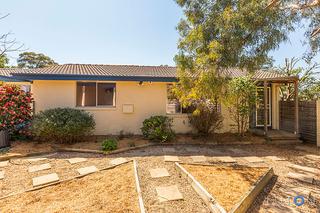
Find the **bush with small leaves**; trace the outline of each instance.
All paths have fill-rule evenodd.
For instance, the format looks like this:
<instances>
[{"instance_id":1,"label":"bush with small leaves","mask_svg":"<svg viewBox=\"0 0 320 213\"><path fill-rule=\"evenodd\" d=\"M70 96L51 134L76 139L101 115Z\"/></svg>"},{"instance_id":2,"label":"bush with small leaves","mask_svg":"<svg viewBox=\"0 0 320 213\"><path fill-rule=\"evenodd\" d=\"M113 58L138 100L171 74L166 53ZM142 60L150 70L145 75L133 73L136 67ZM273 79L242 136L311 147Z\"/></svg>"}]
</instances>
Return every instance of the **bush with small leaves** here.
<instances>
[{"instance_id":1,"label":"bush with small leaves","mask_svg":"<svg viewBox=\"0 0 320 213\"><path fill-rule=\"evenodd\" d=\"M172 119L166 116L153 116L149 118L144 120L143 125L141 129L144 137L150 140L158 142L164 142L169 141L173 139L175 135L172 129L171 130L172 124Z\"/></svg>"},{"instance_id":2,"label":"bush with small leaves","mask_svg":"<svg viewBox=\"0 0 320 213\"><path fill-rule=\"evenodd\" d=\"M33 119L31 128L32 132L36 139L43 141L56 141L62 143L71 143L78 142L84 140L87 136L91 135L93 130L95 126L94 116L83 110L68 108L56 108L54 109L50 109L43 111L39 112Z\"/></svg>"},{"instance_id":3,"label":"bush with small leaves","mask_svg":"<svg viewBox=\"0 0 320 213\"><path fill-rule=\"evenodd\" d=\"M105 151L109 151L116 150L117 148L117 140L114 138L110 138L105 140L102 142L102 150Z\"/></svg>"},{"instance_id":4,"label":"bush with small leaves","mask_svg":"<svg viewBox=\"0 0 320 213\"><path fill-rule=\"evenodd\" d=\"M207 101L202 101L204 102L199 102L195 104L196 108L193 113L189 115L189 121L192 127L197 130L197 131L200 136L208 136L209 134L213 134L218 130L222 128L223 122L223 118L221 114L218 110L216 104L212 104L211 102Z\"/></svg>"}]
</instances>

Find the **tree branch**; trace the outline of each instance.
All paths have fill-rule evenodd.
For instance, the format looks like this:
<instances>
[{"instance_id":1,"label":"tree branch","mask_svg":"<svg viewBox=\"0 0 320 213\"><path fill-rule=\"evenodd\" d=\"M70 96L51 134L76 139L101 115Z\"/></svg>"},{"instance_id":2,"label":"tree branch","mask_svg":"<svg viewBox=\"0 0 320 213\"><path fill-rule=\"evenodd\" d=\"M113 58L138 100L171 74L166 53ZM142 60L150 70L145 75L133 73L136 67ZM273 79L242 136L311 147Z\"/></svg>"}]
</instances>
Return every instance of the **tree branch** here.
<instances>
[{"instance_id":1,"label":"tree branch","mask_svg":"<svg viewBox=\"0 0 320 213\"><path fill-rule=\"evenodd\" d=\"M316 36L320 34L320 27L318 28L313 30L311 34L311 38L315 38Z\"/></svg>"}]
</instances>

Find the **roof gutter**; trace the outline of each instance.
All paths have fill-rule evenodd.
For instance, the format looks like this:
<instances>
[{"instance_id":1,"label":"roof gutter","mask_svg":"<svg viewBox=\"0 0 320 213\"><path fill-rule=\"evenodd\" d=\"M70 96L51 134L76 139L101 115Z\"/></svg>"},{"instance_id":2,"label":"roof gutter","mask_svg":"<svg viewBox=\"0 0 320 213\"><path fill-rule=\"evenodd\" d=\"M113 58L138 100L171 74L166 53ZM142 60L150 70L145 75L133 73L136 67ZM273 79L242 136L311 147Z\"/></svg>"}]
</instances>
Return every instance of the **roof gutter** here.
<instances>
[{"instance_id":1,"label":"roof gutter","mask_svg":"<svg viewBox=\"0 0 320 213\"><path fill-rule=\"evenodd\" d=\"M173 77L163 77L141 76L105 76L83 75L68 75L46 74L31 74L15 73L13 74L15 79L26 79L30 81L37 80L76 80L107 81L141 81L162 82L177 82L178 80L177 78Z\"/></svg>"}]
</instances>

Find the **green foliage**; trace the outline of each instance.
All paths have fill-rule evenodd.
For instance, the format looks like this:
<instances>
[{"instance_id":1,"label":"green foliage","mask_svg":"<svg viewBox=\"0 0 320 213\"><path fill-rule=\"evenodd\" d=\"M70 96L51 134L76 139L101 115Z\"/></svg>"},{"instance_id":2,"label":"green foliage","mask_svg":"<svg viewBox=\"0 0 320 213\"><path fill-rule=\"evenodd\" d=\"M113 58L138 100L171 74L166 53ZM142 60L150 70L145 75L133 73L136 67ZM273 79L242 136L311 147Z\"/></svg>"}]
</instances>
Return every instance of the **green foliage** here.
<instances>
[{"instance_id":1,"label":"green foliage","mask_svg":"<svg viewBox=\"0 0 320 213\"><path fill-rule=\"evenodd\" d=\"M210 134L211 133L215 133L217 129L218 130L222 128L223 120L221 113L218 110L217 104L213 104L208 101L197 104L196 110L190 115L189 114L189 119L190 123L198 132L201 136L206 136Z\"/></svg>"},{"instance_id":2,"label":"green foliage","mask_svg":"<svg viewBox=\"0 0 320 213\"><path fill-rule=\"evenodd\" d=\"M252 106L255 104L256 100L255 91L256 93L256 86L254 81L248 76L244 76L246 77L241 77L235 78L230 81L228 85L227 98L227 104L228 104L231 117L230 117L235 123L237 127L237 130L240 136L244 136L244 135L247 130L249 126L249 119L251 111Z\"/></svg>"},{"instance_id":3,"label":"green foliage","mask_svg":"<svg viewBox=\"0 0 320 213\"><path fill-rule=\"evenodd\" d=\"M33 99L31 93L23 91L19 86L13 85L5 85L0 87L0 130L8 130L11 137L16 136L20 136L18 135L29 137L30 135L28 129L29 124L32 119L32 110L31 106Z\"/></svg>"},{"instance_id":4,"label":"green foliage","mask_svg":"<svg viewBox=\"0 0 320 213\"><path fill-rule=\"evenodd\" d=\"M87 136L91 134L94 129L95 125L94 119L92 115L82 110L75 109L69 108L55 108L42 111L35 116L31 128L34 135L37 139L44 141L56 141L62 143L69 143L78 142L82 140Z\"/></svg>"},{"instance_id":5,"label":"green foliage","mask_svg":"<svg viewBox=\"0 0 320 213\"><path fill-rule=\"evenodd\" d=\"M184 0L177 0L178 5L182 7L184 11L185 19L181 20L177 28L180 34L180 38L178 47L180 51L176 58L177 64L181 70L189 72L193 70L201 70L207 72L219 72L224 69L233 67L244 68L250 71L260 68L271 60L268 55L270 50L278 48L280 42L285 41L289 32L293 30L293 20L295 17L283 10L273 9L265 9L270 1L264 0L248 0L240 1L236 0L220 1L202 0L204 1Z\"/></svg>"},{"instance_id":6,"label":"green foliage","mask_svg":"<svg viewBox=\"0 0 320 213\"><path fill-rule=\"evenodd\" d=\"M5 68L9 62L9 58L4 54L2 55L0 55L0 68Z\"/></svg>"},{"instance_id":7,"label":"green foliage","mask_svg":"<svg viewBox=\"0 0 320 213\"><path fill-rule=\"evenodd\" d=\"M54 65L58 65L57 64L54 60L47 56L41 53L29 52L25 52L20 54L19 53L19 58L17 59L18 67L23 68L41 68L50 66Z\"/></svg>"},{"instance_id":8,"label":"green foliage","mask_svg":"<svg viewBox=\"0 0 320 213\"><path fill-rule=\"evenodd\" d=\"M102 150L105 151L109 151L116 150L117 148L117 140L114 138L110 138L105 140L102 142Z\"/></svg>"},{"instance_id":9,"label":"green foliage","mask_svg":"<svg viewBox=\"0 0 320 213\"><path fill-rule=\"evenodd\" d=\"M285 11L276 9L265 9L268 5L269 1L265 0L247 0L241 1L235 0L221 1L201 0L203 1L185 0L176 0L179 6L183 7L185 18L181 20L177 28L180 34L180 38L178 46L180 52L174 57L178 68L179 82L176 88L176 93L180 100L184 105L188 105L193 100L208 100L212 102L218 100L223 102L226 96L227 86L227 79L230 69L236 68L252 72L271 63L271 59L268 55L269 51L276 49L281 41L285 41L289 32L293 30L292 23L295 17Z\"/></svg>"},{"instance_id":10,"label":"green foliage","mask_svg":"<svg viewBox=\"0 0 320 213\"><path fill-rule=\"evenodd\" d=\"M171 119L166 116L152 116L149 118L144 120L143 125L141 129L144 137L150 140L155 141L164 142L172 140L174 137L174 133L172 129L171 130L172 123L172 119Z\"/></svg>"},{"instance_id":11,"label":"green foliage","mask_svg":"<svg viewBox=\"0 0 320 213\"><path fill-rule=\"evenodd\" d=\"M300 100L314 100L320 98L320 82L317 76L320 72L316 71L320 68L320 64L315 62L313 63L310 61L305 60L306 67L297 66L301 59L295 58L290 59L286 58L285 61L285 65L275 68L275 71L283 75L290 77L295 76L299 76L299 84L298 91L299 89L298 95ZM280 86L280 95L282 100L285 101L294 100L294 84L288 84Z\"/></svg>"}]
</instances>

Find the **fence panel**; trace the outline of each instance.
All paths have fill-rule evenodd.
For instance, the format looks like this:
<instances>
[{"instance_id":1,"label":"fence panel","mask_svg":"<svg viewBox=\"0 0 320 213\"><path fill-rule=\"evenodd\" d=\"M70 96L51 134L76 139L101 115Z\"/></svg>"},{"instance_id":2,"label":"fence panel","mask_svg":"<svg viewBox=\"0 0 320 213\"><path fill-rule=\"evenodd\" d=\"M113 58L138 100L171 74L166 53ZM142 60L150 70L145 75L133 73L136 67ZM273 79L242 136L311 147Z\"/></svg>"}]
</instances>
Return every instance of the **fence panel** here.
<instances>
[{"instance_id":1,"label":"fence panel","mask_svg":"<svg viewBox=\"0 0 320 213\"><path fill-rule=\"evenodd\" d=\"M299 104L299 132L301 136L301 139L307 142L314 143L316 143L317 139L317 112L316 114L317 106L316 101L300 101ZM283 130L293 132L294 130L294 108L295 106L293 101L280 101L279 107L280 109L280 129Z\"/></svg>"}]
</instances>

